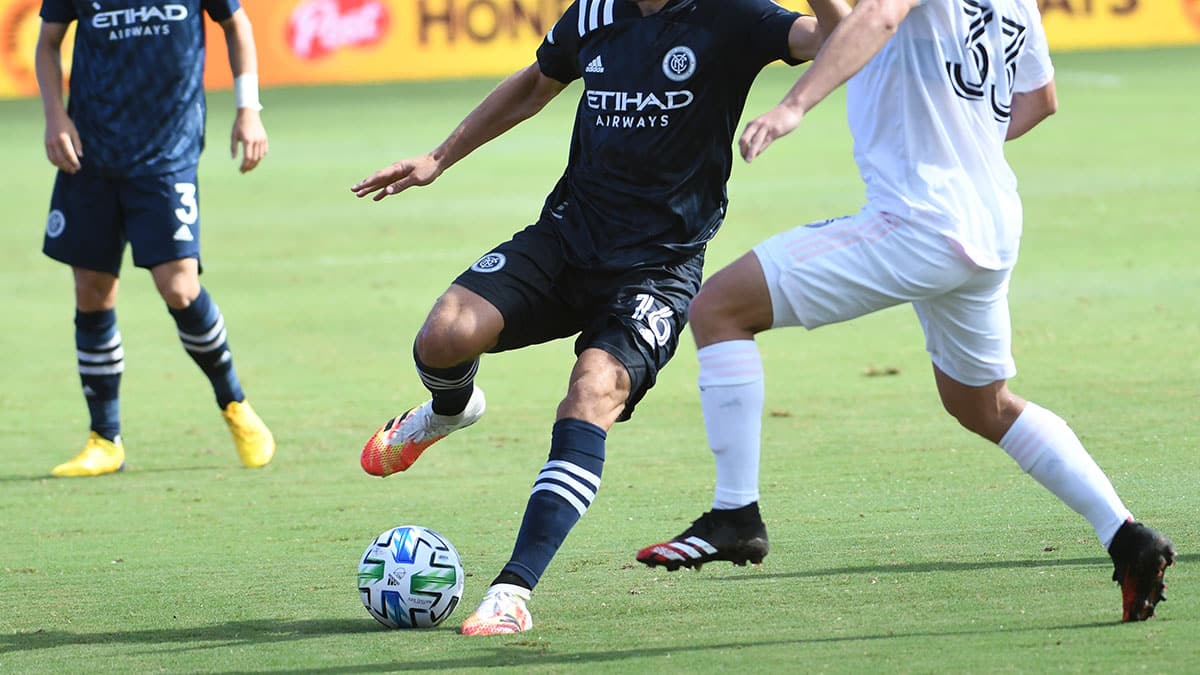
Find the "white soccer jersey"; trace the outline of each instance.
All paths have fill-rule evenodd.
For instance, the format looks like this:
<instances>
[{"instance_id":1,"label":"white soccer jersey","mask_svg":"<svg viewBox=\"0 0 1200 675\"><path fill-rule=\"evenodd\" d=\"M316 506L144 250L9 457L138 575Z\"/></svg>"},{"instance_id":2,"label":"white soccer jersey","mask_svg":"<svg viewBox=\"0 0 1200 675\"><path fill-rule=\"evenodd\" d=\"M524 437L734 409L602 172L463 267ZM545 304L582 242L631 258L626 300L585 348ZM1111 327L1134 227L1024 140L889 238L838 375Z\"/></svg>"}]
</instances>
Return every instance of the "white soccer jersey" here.
<instances>
[{"instance_id":1,"label":"white soccer jersey","mask_svg":"<svg viewBox=\"0 0 1200 675\"><path fill-rule=\"evenodd\" d=\"M855 156L873 208L934 227L956 242L975 264L988 269L1001 269L1015 263L1022 226L1022 210L1015 178L1003 154L1013 92L1033 91L1051 82L1053 70L1036 0L926 0L911 11L889 43L848 83L848 117L855 144Z\"/></svg>"}]
</instances>

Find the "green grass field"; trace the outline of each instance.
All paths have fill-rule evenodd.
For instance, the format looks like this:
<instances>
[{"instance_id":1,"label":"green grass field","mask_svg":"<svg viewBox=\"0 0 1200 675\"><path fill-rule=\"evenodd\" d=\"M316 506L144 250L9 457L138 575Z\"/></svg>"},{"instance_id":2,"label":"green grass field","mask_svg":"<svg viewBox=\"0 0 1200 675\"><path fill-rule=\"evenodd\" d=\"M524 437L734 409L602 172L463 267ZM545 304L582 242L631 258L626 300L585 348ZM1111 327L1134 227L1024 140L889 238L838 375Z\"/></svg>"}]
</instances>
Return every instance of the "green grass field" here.
<instances>
[{"instance_id":1,"label":"green grass field","mask_svg":"<svg viewBox=\"0 0 1200 675\"><path fill-rule=\"evenodd\" d=\"M633 561L635 550L680 530L710 504L713 473L695 389L696 363L689 336L633 420L610 433L604 487L544 578L531 604L536 630L516 637L467 639L455 631L508 556L571 364L570 341L485 358L479 377L491 402L486 420L435 447L412 472L380 481L357 467L360 445L381 421L426 397L410 365L410 341L432 302L459 271L534 217L564 162L578 84L540 115L456 166L434 186L377 204L354 200L347 188L380 166L434 146L494 83L481 81L265 91L271 154L257 172L242 177L224 152L233 103L227 93L210 96L210 147L202 163L205 282L226 315L239 372L254 405L274 429L280 446L275 463L260 471L241 470L204 378L185 355L147 274L127 264L119 311L127 364L122 390L128 471L96 479L49 479L48 469L79 451L88 427L73 358L71 280L67 269L41 256L40 245L53 172L43 158L40 103L0 101L0 276L5 324L0 344L0 672L284 672L469 671L502 666L517 672L1195 672L1200 655L1200 529L1196 517L1200 478L1200 319L1198 105L1200 49L1057 55L1061 113L1009 148L1026 203L1026 237L1011 293L1019 374L1012 387L1070 420L1135 514L1173 537L1180 555L1157 619L1124 626L1110 564L1085 521L1043 491L1000 450L958 428L939 406L917 320L907 307L811 333L784 330L762 337L770 413L764 423L763 504L773 550L761 568L709 567L698 573L648 570ZM840 93L812 113L801 130L732 175L730 217L708 254L710 272L780 228L856 210L861 199ZM425 632L384 631L365 613L354 587L358 557L374 535L402 522L429 525L451 538L469 574L463 604L443 627ZM778 100L797 72L778 67L761 76L747 108L754 115Z\"/></svg>"}]
</instances>

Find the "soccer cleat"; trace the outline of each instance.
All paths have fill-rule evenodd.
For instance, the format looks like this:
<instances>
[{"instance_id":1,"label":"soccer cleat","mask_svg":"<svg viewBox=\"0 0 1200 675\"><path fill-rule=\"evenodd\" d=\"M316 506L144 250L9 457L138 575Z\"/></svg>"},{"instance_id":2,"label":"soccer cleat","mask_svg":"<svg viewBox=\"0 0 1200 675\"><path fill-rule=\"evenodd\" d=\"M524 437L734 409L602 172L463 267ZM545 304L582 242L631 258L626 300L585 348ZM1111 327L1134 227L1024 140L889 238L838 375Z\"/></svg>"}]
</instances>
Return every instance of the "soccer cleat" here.
<instances>
[{"instance_id":1,"label":"soccer cleat","mask_svg":"<svg viewBox=\"0 0 1200 675\"><path fill-rule=\"evenodd\" d=\"M272 460L275 450L275 441L270 430L255 412L247 401L239 402L235 401L228 404L222 412L222 414L233 437L239 458L242 464L249 468L263 467Z\"/></svg>"},{"instance_id":2,"label":"soccer cleat","mask_svg":"<svg viewBox=\"0 0 1200 675\"><path fill-rule=\"evenodd\" d=\"M92 430L81 453L71 460L52 468L51 475L58 477L74 477L95 476L122 471L125 466L125 454L119 434L112 442Z\"/></svg>"},{"instance_id":3,"label":"soccer cleat","mask_svg":"<svg viewBox=\"0 0 1200 675\"><path fill-rule=\"evenodd\" d=\"M669 572L682 567L699 569L707 562L725 560L740 566L748 564L761 564L769 549L767 533L756 503L733 510L714 510L706 512L692 523L690 527L674 539L644 548L637 553L637 560L649 566L665 566Z\"/></svg>"},{"instance_id":4,"label":"soccer cleat","mask_svg":"<svg viewBox=\"0 0 1200 675\"><path fill-rule=\"evenodd\" d=\"M426 449L449 434L479 421L487 407L483 391L476 386L465 408L460 414L450 416L433 413L431 400L387 421L365 444L360 457L360 463L364 471L372 475L383 477L408 469Z\"/></svg>"},{"instance_id":5,"label":"soccer cleat","mask_svg":"<svg viewBox=\"0 0 1200 675\"><path fill-rule=\"evenodd\" d=\"M511 584L495 584L489 588L475 612L463 622L461 629L462 635L491 635L516 633L530 630L534 624L526 606L530 594L530 590Z\"/></svg>"},{"instance_id":6,"label":"soccer cleat","mask_svg":"<svg viewBox=\"0 0 1200 675\"><path fill-rule=\"evenodd\" d=\"M1164 577L1166 568L1174 563L1176 552L1170 540L1156 531L1140 523L1130 520L1121 525L1108 548L1114 564L1113 578L1121 587L1123 602L1123 613L1122 620L1126 622L1147 620L1153 616L1157 602L1166 601Z\"/></svg>"}]
</instances>

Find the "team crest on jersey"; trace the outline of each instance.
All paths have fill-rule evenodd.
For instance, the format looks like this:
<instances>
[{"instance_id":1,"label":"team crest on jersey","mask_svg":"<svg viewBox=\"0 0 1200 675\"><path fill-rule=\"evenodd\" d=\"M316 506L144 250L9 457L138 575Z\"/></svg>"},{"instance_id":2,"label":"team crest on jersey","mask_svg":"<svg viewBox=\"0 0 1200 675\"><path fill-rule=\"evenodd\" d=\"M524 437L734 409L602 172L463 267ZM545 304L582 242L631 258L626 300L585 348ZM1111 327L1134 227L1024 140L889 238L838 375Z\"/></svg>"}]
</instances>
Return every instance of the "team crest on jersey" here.
<instances>
[{"instance_id":1,"label":"team crest on jersey","mask_svg":"<svg viewBox=\"0 0 1200 675\"><path fill-rule=\"evenodd\" d=\"M484 273L490 273L497 272L505 266L506 262L506 257L501 253L493 252L485 255L473 264L470 269L477 272Z\"/></svg>"},{"instance_id":2,"label":"team crest on jersey","mask_svg":"<svg viewBox=\"0 0 1200 675\"><path fill-rule=\"evenodd\" d=\"M65 229L65 217L62 211L58 209L54 209L50 211L47 219L46 230L46 237L53 238L60 236Z\"/></svg>"},{"instance_id":3,"label":"team crest on jersey","mask_svg":"<svg viewBox=\"0 0 1200 675\"><path fill-rule=\"evenodd\" d=\"M685 46L676 46L669 50L664 57L662 64L664 74L672 81L681 82L691 77L696 69L696 56L693 50Z\"/></svg>"}]
</instances>

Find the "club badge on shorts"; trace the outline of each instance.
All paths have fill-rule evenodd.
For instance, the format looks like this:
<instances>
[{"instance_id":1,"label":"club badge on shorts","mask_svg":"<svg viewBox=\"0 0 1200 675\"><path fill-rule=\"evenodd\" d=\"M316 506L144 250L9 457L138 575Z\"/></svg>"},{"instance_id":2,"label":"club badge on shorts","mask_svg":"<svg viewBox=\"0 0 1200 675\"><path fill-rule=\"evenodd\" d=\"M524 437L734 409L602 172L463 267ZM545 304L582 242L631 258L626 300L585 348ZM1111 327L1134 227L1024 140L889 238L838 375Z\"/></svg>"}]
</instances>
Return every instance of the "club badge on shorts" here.
<instances>
[{"instance_id":1,"label":"club badge on shorts","mask_svg":"<svg viewBox=\"0 0 1200 675\"><path fill-rule=\"evenodd\" d=\"M65 229L65 217L62 211L58 209L52 209L48 216L46 226L46 236L50 238L56 238L62 234Z\"/></svg>"}]
</instances>

